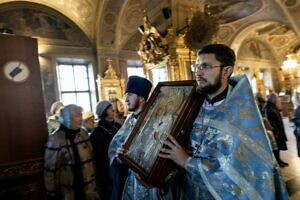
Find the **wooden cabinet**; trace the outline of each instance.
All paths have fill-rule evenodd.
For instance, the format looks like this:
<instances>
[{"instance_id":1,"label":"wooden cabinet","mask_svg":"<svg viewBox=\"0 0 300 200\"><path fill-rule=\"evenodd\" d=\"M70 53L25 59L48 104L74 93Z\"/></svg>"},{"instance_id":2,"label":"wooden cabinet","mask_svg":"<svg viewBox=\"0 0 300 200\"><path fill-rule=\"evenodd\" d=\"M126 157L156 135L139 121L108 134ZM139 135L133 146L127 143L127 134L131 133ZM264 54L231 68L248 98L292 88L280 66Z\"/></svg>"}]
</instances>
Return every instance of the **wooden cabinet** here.
<instances>
[{"instance_id":1,"label":"wooden cabinet","mask_svg":"<svg viewBox=\"0 0 300 200\"><path fill-rule=\"evenodd\" d=\"M42 174L43 170L43 159L44 145L48 137L41 81L40 69L38 59L37 40L32 38L12 35L8 35L0 34L0 95L0 125L1 129L0 138L0 199L44 199Z\"/></svg>"}]
</instances>

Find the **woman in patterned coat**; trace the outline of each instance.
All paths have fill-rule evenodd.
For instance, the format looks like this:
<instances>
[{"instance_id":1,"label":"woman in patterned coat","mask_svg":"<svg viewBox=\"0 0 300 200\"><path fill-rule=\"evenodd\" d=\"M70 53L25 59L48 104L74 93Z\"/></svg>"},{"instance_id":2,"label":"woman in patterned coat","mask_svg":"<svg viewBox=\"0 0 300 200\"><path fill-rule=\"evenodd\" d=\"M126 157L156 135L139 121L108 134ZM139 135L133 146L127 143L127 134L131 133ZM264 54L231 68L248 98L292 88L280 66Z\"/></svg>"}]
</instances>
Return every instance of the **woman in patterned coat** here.
<instances>
[{"instance_id":1,"label":"woman in patterned coat","mask_svg":"<svg viewBox=\"0 0 300 200\"><path fill-rule=\"evenodd\" d=\"M63 108L60 113L60 127L53 134L49 136L46 146L44 160L44 177L47 195L48 199L83 200L92 200L99 199L98 193L96 187L95 174L95 170L92 147L87 134L81 127L82 121L82 108L76 105L72 104Z\"/></svg>"}]
</instances>

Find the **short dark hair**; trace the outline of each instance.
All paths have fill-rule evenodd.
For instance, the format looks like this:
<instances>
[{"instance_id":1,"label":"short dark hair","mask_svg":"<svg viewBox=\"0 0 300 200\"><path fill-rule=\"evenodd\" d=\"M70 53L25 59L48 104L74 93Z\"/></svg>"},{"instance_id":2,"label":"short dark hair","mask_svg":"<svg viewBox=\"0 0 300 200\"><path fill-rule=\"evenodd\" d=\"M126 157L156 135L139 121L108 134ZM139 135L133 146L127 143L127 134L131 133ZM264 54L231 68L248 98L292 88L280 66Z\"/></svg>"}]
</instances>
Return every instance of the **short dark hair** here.
<instances>
[{"instance_id":1,"label":"short dark hair","mask_svg":"<svg viewBox=\"0 0 300 200\"><path fill-rule=\"evenodd\" d=\"M223 44L209 44L211 45L204 46L202 49L198 50L197 55L198 56L202 54L209 54L211 53L215 55L216 59L220 62L222 66L230 66L234 67L236 58L234 51L229 47Z\"/></svg>"}]
</instances>

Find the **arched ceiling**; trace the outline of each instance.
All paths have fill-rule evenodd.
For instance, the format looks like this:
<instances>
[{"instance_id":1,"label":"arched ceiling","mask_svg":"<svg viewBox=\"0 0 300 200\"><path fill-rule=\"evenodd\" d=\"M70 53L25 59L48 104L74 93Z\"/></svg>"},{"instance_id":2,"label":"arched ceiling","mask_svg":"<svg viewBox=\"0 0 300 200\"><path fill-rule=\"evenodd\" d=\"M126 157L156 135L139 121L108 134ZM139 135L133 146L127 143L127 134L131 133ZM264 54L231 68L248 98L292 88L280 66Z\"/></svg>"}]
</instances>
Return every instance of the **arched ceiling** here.
<instances>
[{"instance_id":1,"label":"arched ceiling","mask_svg":"<svg viewBox=\"0 0 300 200\"><path fill-rule=\"evenodd\" d=\"M0 0L0 7L2 7L2 3L4 8L5 6L4 2L5 3L14 2L29 2L44 5L57 11L73 21L87 36L91 42L95 41L95 21L97 18L97 13L99 9L100 1L102 0L29 0L25 1L5 0ZM10 6L10 4L6 5Z\"/></svg>"},{"instance_id":2,"label":"arched ceiling","mask_svg":"<svg viewBox=\"0 0 300 200\"><path fill-rule=\"evenodd\" d=\"M233 22L244 18L254 14L255 13L263 7L263 1L261 0L253 0L249 1L237 0L231 0L223 1L213 0L209 0L211 1L207 1L207 5L206 8L208 12L213 15L216 15L219 21L219 23L224 24Z\"/></svg>"},{"instance_id":3,"label":"arched ceiling","mask_svg":"<svg viewBox=\"0 0 300 200\"><path fill-rule=\"evenodd\" d=\"M127 44L130 40L132 43L132 37L136 38L138 31L138 27L143 24L143 10L147 8L147 14L152 23L157 26L162 26L162 22L155 23L156 20L164 21L163 16L161 9L168 6L168 0L151 0L153 1L145 0L121 0L117 1L112 4L110 0L105 0L103 5L103 11L99 17L98 36L98 48L103 49L112 49L116 48L119 50L125 46L127 47L132 45Z\"/></svg>"},{"instance_id":4,"label":"arched ceiling","mask_svg":"<svg viewBox=\"0 0 300 200\"><path fill-rule=\"evenodd\" d=\"M24 2L13 2L4 4L5 6L0 7L0 23L5 26L12 30L14 34L34 37L39 38L40 42L44 40L51 40L60 41L60 43L67 46L71 45L73 46L92 47L91 43L81 29L72 21L67 18L62 14L50 8L40 4L35 4Z\"/></svg>"},{"instance_id":5,"label":"arched ceiling","mask_svg":"<svg viewBox=\"0 0 300 200\"><path fill-rule=\"evenodd\" d=\"M160 32L165 33L169 25L178 30L185 26L187 18L191 17L193 9L204 8L212 14L219 18L220 26L218 34L218 41L229 44L237 51L241 48L245 41L254 40L260 41L268 45L275 56L281 59L288 50L300 44L299 36L300 32L300 0L226 0L222 1L214 0L195 0L191 1L173 0L65 0L29 0L25 1L5 0L0 0L0 12L10 8L12 2L17 2L16 5L22 3L33 3L47 7L55 11L74 23L86 36L92 44L95 47L100 51L109 49L116 52L125 51L136 51L139 40L141 36L138 31L138 27L143 24L142 18L144 9L147 9L147 14L151 22L157 27ZM162 14L162 9L168 7L172 12L171 18L167 18ZM39 11L49 14L46 9ZM41 16L45 15L40 13Z\"/></svg>"},{"instance_id":6,"label":"arched ceiling","mask_svg":"<svg viewBox=\"0 0 300 200\"><path fill-rule=\"evenodd\" d=\"M269 45L259 40L251 39L247 40L246 40L242 43L243 47L237 53L238 57L246 58L251 59L256 59L263 60L276 63L276 57L275 59L273 52L272 54L272 50Z\"/></svg>"},{"instance_id":7,"label":"arched ceiling","mask_svg":"<svg viewBox=\"0 0 300 200\"><path fill-rule=\"evenodd\" d=\"M296 45L299 41L299 40L295 32L285 24L277 21L259 21L248 26L236 35L236 36L232 43L232 46L235 50L237 52L242 49L245 41L254 40L263 42L267 46L269 47L270 52L276 55L275 60L279 62L283 60L287 52L291 47Z\"/></svg>"},{"instance_id":8,"label":"arched ceiling","mask_svg":"<svg viewBox=\"0 0 300 200\"><path fill-rule=\"evenodd\" d=\"M227 0L221 1L213 0L205 1L206 5L205 9L219 18L220 27L218 37L219 42L230 44L238 50L246 39L252 38L257 40L262 41L270 46L273 52L278 53L282 59L286 51L298 42L299 44L300 16L296 11L300 8L299 0L254 0L250 1L242 0ZM166 27L170 22L163 18L161 12L162 8L167 7L172 8L172 18L171 24L179 30L184 24L184 18L180 23L178 18L189 17L190 7L203 3L204 1L188 1L194 3L185 3L179 0L167 1L150 1L129 0L125 1L118 1L119 3L123 2L123 6L119 5L114 6L120 9L114 9L114 15L119 17L115 19L115 23L110 23L106 30L104 25L98 28L101 29L99 37L104 39L97 44L99 48L106 47L117 48L120 52L124 47L127 51L129 46L134 47L133 42L134 38L139 38L137 29L142 23L142 10L147 6L149 20L157 27ZM108 24L105 21L111 13L111 9L108 9L104 6L102 15L103 23ZM164 32L163 28L159 31Z\"/></svg>"}]
</instances>

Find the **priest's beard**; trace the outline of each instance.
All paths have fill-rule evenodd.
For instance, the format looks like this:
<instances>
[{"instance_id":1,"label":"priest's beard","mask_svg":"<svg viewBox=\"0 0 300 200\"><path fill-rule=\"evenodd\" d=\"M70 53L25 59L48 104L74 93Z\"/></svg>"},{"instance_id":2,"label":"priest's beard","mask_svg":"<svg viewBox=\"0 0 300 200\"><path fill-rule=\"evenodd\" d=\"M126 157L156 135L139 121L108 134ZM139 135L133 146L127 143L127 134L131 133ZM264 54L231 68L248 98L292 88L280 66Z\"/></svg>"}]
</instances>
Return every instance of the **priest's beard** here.
<instances>
[{"instance_id":1,"label":"priest's beard","mask_svg":"<svg viewBox=\"0 0 300 200\"><path fill-rule=\"evenodd\" d=\"M129 112L133 112L137 110L139 107L139 101L136 101L132 104L134 105L128 105L128 108L127 108Z\"/></svg>"},{"instance_id":2,"label":"priest's beard","mask_svg":"<svg viewBox=\"0 0 300 200\"><path fill-rule=\"evenodd\" d=\"M199 84L196 89L198 93L205 94L212 94L218 91L218 89L222 86L221 81L221 77L222 73L221 72L223 71L220 71L219 74L213 82L214 83L208 83L206 79L202 78L201 79L205 81L207 84L203 86L199 86Z\"/></svg>"}]
</instances>

